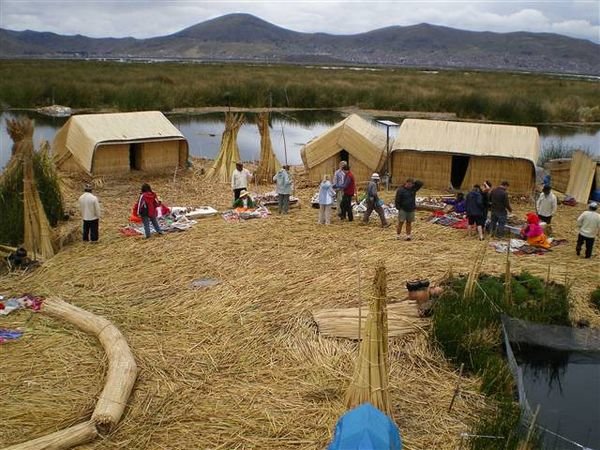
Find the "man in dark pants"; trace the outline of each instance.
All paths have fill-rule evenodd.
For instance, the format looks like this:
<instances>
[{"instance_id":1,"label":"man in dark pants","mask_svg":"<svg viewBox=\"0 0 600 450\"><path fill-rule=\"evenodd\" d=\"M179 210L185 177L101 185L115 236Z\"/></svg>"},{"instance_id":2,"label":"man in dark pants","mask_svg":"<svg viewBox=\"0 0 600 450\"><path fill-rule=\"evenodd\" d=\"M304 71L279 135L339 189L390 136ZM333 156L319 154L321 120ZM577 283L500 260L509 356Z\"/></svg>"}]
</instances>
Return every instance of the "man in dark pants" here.
<instances>
[{"instance_id":1,"label":"man in dark pants","mask_svg":"<svg viewBox=\"0 0 600 450\"><path fill-rule=\"evenodd\" d=\"M502 237L504 234L504 228L507 222L507 217L509 212L512 212L507 191L509 184L507 181L503 181L500 185L492 190L489 195L491 215L490 220L490 230L492 234L498 237Z\"/></svg>"},{"instance_id":2,"label":"man in dark pants","mask_svg":"<svg viewBox=\"0 0 600 450\"><path fill-rule=\"evenodd\" d=\"M398 188L395 197L395 206L398 211L397 233L396 238L401 240L401 235L404 222L406 222L406 236L404 240L408 241L412 240L412 223L415 219L416 201L416 192L424 185L421 181L408 178L403 185Z\"/></svg>"},{"instance_id":3,"label":"man in dark pants","mask_svg":"<svg viewBox=\"0 0 600 450\"><path fill-rule=\"evenodd\" d=\"M101 214L100 207L97 197L92 194L92 188L89 184L84 187L85 193L80 196L79 201L80 210L83 221L83 241L97 242L99 237L99 219Z\"/></svg>"},{"instance_id":4,"label":"man in dark pants","mask_svg":"<svg viewBox=\"0 0 600 450\"><path fill-rule=\"evenodd\" d=\"M333 188L336 189L341 188L343 192L342 200L340 207L341 210L340 215L340 219L343 220L347 217L349 222L353 221L352 203L352 199L356 193L356 189L355 180L353 174L351 173L349 165L343 166L344 176L344 183L340 186L334 185Z\"/></svg>"},{"instance_id":5,"label":"man in dark pants","mask_svg":"<svg viewBox=\"0 0 600 450\"><path fill-rule=\"evenodd\" d=\"M600 214L596 213L598 205L595 201L589 204L588 210L582 213L577 220L577 225L579 232L576 247L576 254L579 256L584 243L585 243L585 258L591 258L595 239L600 233Z\"/></svg>"}]
</instances>

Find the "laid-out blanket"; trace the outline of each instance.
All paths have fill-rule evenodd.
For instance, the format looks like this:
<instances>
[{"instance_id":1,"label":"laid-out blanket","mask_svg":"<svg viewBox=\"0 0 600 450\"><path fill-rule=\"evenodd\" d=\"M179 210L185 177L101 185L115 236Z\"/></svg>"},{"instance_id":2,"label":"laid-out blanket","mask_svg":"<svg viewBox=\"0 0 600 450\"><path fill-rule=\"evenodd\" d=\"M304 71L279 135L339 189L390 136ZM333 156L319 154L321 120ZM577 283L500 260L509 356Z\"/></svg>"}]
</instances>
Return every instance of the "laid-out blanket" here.
<instances>
[{"instance_id":1,"label":"laid-out blanket","mask_svg":"<svg viewBox=\"0 0 600 450\"><path fill-rule=\"evenodd\" d=\"M19 309L27 308L36 311L40 311L44 297L35 296L30 294L24 294L20 297L6 298L0 295L0 315L7 315L12 312Z\"/></svg>"},{"instance_id":2,"label":"laid-out blanket","mask_svg":"<svg viewBox=\"0 0 600 450\"><path fill-rule=\"evenodd\" d=\"M508 250L515 255L543 255L552 250L550 249L543 248L530 245L526 241L519 239L510 239L510 242L502 241L492 241L489 245L499 253L506 253ZM551 248L568 242L565 239L551 239Z\"/></svg>"},{"instance_id":3,"label":"laid-out blanket","mask_svg":"<svg viewBox=\"0 0 600 450\"><path fill-rule=\"evenodd\" d=\"M257 204L265 206L270 205L278 205L278 195L276 191L272 191L262 194L258 194L252 197L256 200ZM289 200L289 204L292 205L298 203L299 199L300 198L290 195Z\"/></svg>"},{"instance_id":4,"label":"laid-out blanket","mask_svg":"<svg viewBox=\"0 0 600 450\"><path fill-rule=\"evenodd\" d=\"M459 229L466 229L468 225L468 221L466 217L462 214L454 213L455 212L448 213L444 213L440 211L437 211L430 217L429 221L440 225L445 226L451 227Z\"/></svg>"},{"instance_id":5,"label":"laid-out blanket","mask_svg":"<svg viewBox=\"0 0 600 450\"><path fill-rule=\"evenodd\" d=\"M254 209L250 209L238 208L230 210L225 211L222 213L222 217L225 221L230 223L234 222L238 222L241 220L246 220L258 218L261 219L267 218L270 214L268 209L263 206Z\"/></svg>"},{"instance_id":6,"label":"laid-out blanket","mask_svg":"<svg viewBox=\"0 0 600 450\"><path fill-rule=\"evenodd\" d=\"M398 216L398 211L393 204L384 204L380 205L383 207L385 217L388 221ZM367 208L366 200L362 200L359 204L354 204L352 207L354 213L362 216L366 212ZM372 216L377 214L374 210Z\"/></svg>"},{"instance_id":7,"label":"laid-out blanket","mask_svg":"<svg viewBox=\"0 0 600 450\"><path fill-rule=\"evenodd\" d=\"M175 219L172 215L157 218L160 227L163 232L174 232L185 231L189 229L198 222L197 221L188 219L184 214ZM145 234L143 224L131 223L130 224L120 229L119 232L125 236L136 236ZM154 227L150 224L150 230L151 234L155 233Z\"/></svg>"}]
</instances>

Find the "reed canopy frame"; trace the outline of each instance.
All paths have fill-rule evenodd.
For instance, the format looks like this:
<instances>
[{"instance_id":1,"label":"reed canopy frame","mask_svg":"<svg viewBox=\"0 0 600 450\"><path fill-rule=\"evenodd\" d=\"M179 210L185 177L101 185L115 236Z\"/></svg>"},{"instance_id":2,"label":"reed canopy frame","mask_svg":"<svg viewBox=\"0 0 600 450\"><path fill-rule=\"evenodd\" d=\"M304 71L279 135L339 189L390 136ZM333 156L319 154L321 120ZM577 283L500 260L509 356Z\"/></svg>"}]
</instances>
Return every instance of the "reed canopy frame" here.
<instances>
[{"instance_id":1,"label":"reed canopy frame","mask_svg":"<svg viewBox=\"0 0 600 450\"><path fill-rule=\"evenodd\" d=\"M72 116L57 133L52 145L52 150L58 169L69 172L78 172L82 170L90 175L103 175L127 173L133 170L156 172L186 167L189 154L188 142L184 135L159 111L144 111L138 112L78 115Z\"/></svg>"},{"instance_id":2,"label":"reed canopy frame","mask_svg":"<svg viewBox=\"0 0 600 450\"><path fill-rule=\"evenodd\" d=\"M416 119L405 119L402 123L392 147L392 179L394 184L402 184L406 178L417 178L423 181L427 188L436 189L445 189L451 186L456 189L468 190L475 184L480 184L487 179L495 186L505 180L509 182L511 193L531 193L535 186L535 169L540 153L539 133L536 127Z\"/></svg>"},{"instance_id":3,"label":"reed canopy frame","mask_svg":"<svg viewBox=\"0 0 600 450\"><path fill-rule=\"evenodd\" d=\"M346 160L350 166L351 171L354 175L356 182L360 183L369 181L373 172L379 172L384 165L386 156L386 133L380 127L356 114L352 114L306 144L301 150L301 157L310 180L316 182L322 181L324 175L332 175L338 167L340 161Z\"/></svg>"}]
</instances>

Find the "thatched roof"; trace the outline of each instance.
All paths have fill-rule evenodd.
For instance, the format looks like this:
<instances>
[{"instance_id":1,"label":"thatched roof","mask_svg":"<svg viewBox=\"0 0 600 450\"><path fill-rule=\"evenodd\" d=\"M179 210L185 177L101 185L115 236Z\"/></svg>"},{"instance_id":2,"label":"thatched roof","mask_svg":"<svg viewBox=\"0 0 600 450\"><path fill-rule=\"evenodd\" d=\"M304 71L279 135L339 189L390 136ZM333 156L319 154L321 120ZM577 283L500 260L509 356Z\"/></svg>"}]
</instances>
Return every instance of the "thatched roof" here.
<instances>
[{"instance_id":1,"label":"thatched roof","mask_svg":"<svg viewBox=\"0 0 600 450\"><path fill-rule=\"evenodd\" d=\"M307 143L301 150L302 159L307 170L314 167L340 152L343 149L373 170L378 170L382 165L385 159L386 135L384 131L356 114L352 114L319 136Z\"/></svg>"},{"instance_id":2,"label":"thatched roof","mask_svg":"<svg viewBox=\"0 0 600 450\"><path fill-rule=\"evenodd\" d=\"M405 119L400 126L397 136L392 146L392 151L413 150L429 152L439 152L480 156L501 157L523 159L530 161L535 166L538 159L540 148L538 131L535 127L458 122L415 119Z\"/></svg>"},{"instance_id":3,"label":"thatched roof","mask_svg":"<svg viewBox=\"0 0 600 450\"><path fill-rule=\"evenodd\" d=\"M124 143L154 141L179 140L187 141L181 132L159 111L145 111L139 112L79 115L72 116L57 133L52 145L52 150L59 164L71 155L86 172L92 173L94 152L99 145L113 143Z\"/></svg>"}]
</instances>

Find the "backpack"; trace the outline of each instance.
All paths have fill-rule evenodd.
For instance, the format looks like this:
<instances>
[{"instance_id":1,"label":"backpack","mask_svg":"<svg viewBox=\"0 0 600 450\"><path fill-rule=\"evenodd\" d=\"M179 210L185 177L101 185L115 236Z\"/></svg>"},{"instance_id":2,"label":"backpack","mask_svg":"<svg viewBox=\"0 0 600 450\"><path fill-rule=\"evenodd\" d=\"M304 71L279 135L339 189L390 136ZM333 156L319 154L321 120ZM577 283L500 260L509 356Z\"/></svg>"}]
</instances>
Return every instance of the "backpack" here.
<instances>
[{"instance_id":1,"label":"backpack","mask_svg":"<svg viewBox=\"0 0 600 450\"><path fill-rule=\"evenodd\" d=\"M138 215L141 217L148 217L148 206L143 196L141 196L138 205Z\"/></svg>"}]
</instances>

